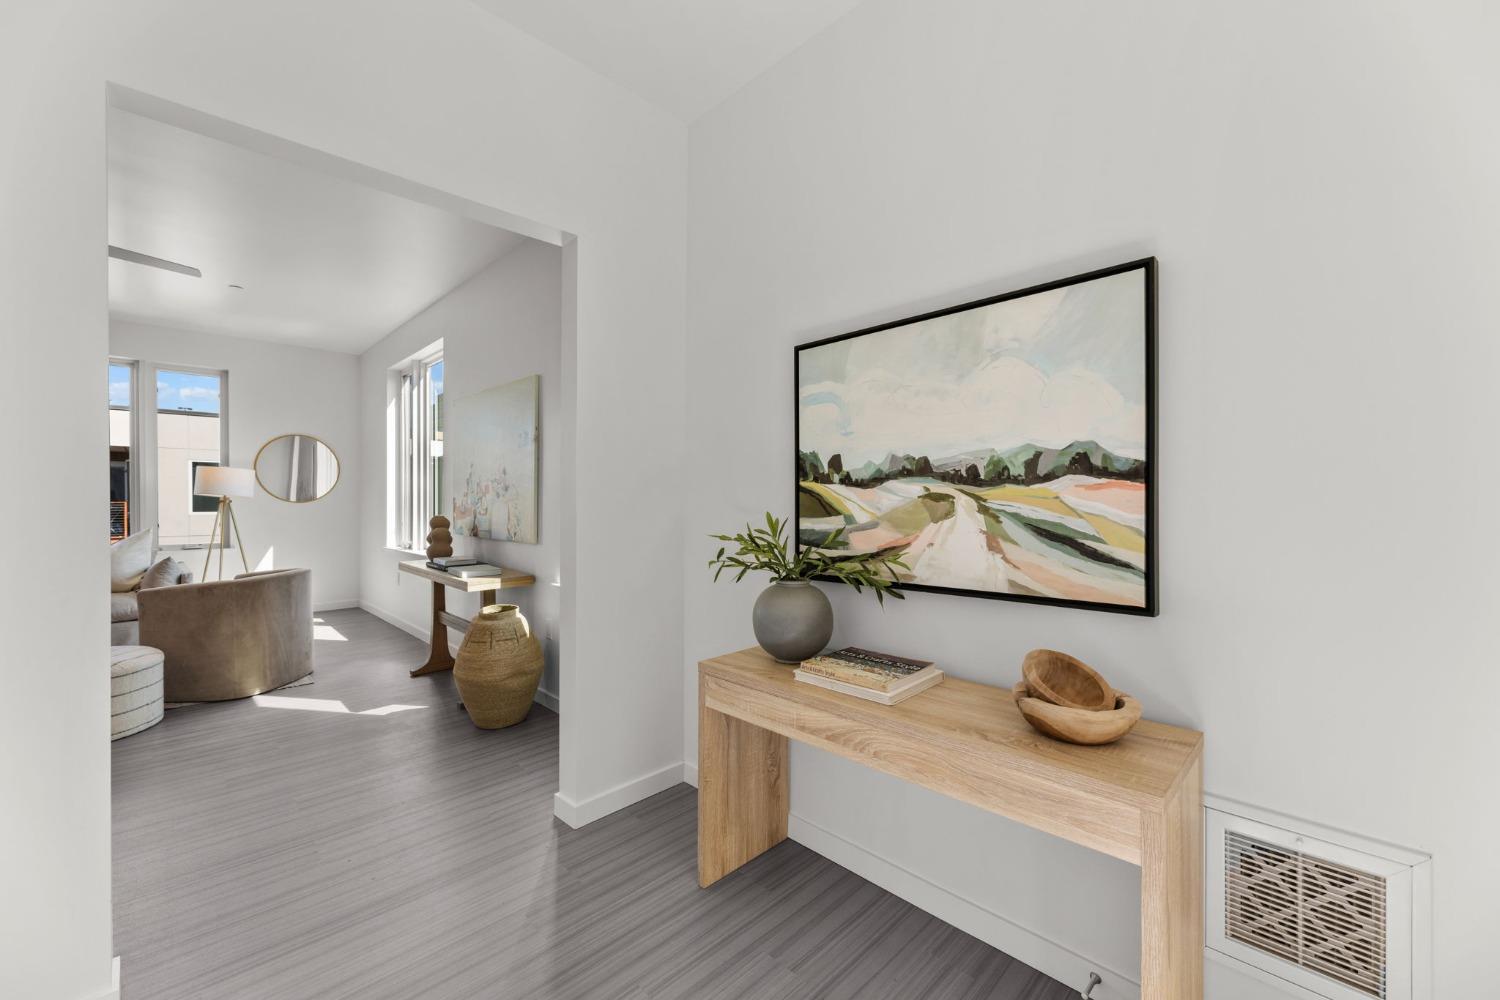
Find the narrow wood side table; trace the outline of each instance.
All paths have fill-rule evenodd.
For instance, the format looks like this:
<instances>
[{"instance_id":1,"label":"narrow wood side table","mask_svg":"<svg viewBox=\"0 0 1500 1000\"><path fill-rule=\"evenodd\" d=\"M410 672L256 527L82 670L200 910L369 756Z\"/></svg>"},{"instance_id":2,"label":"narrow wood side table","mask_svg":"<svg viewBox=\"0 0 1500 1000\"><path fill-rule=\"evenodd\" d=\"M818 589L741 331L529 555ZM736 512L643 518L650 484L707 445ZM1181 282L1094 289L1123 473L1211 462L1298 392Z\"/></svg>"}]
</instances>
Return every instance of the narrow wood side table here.
<instances>
[{"instance_id":1,"label":"narrow wood side table","mask_svg":"<svg viewBox=\"0 0 1500 1000\"><path fill-rule=\"evenodd\" d=\"M414 677L451 670L455 662L448 646L447 627L465 630L469 627L470 620L448 613L446 609L446 587L469 593L480 593L482 606L497 603L497 590L530 586L536 582L533 576L519 571L502 568L500 576L494 577L462 578L428 567L425 560L412 560L399 563L399 570L432 581L432 621L429 659L425 664L409 672Z\"/></svg>"},{"instance_id":2,"label":"narrow wood side table","mask_svg":"<svg viewBox=\"0 0 1500 1000\"><path fill-rule=\"evenodd\" d=\"M1023 719L1008 690L950 677L899 705L885 706L795 681L791 671L757 647L699 662L699 884L705 888L787 838L789 807L788 740L798 740L1141 867L1141 1000L1203 1000L1203 880L1202 733L1145 720L1119 742L1096 748L1060 743L1035 732Z\"/></svg>"}]
</instances>

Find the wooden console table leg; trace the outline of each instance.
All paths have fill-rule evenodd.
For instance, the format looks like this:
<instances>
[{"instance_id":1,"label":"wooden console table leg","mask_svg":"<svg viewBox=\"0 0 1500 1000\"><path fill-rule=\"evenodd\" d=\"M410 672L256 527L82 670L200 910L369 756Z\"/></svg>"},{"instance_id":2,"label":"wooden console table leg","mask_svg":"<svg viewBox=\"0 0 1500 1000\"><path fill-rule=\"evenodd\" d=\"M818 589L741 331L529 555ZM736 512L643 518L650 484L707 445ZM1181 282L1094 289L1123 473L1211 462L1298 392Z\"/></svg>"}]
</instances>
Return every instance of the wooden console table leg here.
<instances>
[{"instance_id":1,"label":"wooden console table leg","mask_svg":"<svg viewBox=\"0 0 1500 1000\"><path fill-rule=\"evenodd\" d=\"M708 708L700 686L698 844L699 884L705 888L787 838L789 825L788 738Z\"/></svg>"},{"instance_id":2,"label":"wooden console table leg","mask_svg":"<svg viewBox=\"0 0 1500 1000\"><path fill-rule=\"evenodd\" d=\"M1202 802L1202 762L1200 756L1192 765L1162 813L1144 816L1142 826L1142 959L1141 1000L1203 1000L1204 923L1204 836Z\"/></svg>"},{"instance_id":3,"label":"wooden console table leg","mask_svg":"<svg viewBox=\"0 0 1500 1000\"><path fill-rule=\"evenodd\" d=\"M446 588L442 583L432 582L432 621L429 659L424 665L410 672L410 676L415 677L451 670L454 665L454 660L449 650L447 627L442 618L446 610Z\"/></svg>"}]
</instances>

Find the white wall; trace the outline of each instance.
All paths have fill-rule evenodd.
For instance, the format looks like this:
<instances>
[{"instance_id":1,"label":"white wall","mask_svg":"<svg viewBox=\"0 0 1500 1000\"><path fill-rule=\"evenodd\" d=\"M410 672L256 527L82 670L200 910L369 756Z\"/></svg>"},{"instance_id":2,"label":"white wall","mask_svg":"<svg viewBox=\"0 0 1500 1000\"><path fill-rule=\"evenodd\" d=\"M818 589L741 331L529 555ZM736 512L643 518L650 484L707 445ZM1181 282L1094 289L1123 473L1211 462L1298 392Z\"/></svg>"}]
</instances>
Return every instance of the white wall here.
<instances>
[{"instance_id":1,"label":"white wall","mask_svg":"<svg viewBox=\"0 0 1500 1000\"><path fill-rule=\"evenodd\" d=\"M305 567L312 570L314 607L351 607L359 601L358 546L360 445L355 414L359 359L352 355L119 320L110 321L110 355L168 367L179 365L227 371L228 466L249 468L261 446L273 437L290 433L310 434L323 440L340 457L341 482L321 501L297 504L277 500L258 488L255 497L235 500L234 508L251 569ZM150 447L155 398L152 386L142 385L142 484L156 483L155 449ZM202 580L204 553L190 551L176 554ZM232 550L225 555L225 576L243 570L238 551ZM217 561L209 575L217 578Z\"/></svg>"},{"instance_id":2,"label":"white wall","mask_svg":"<svg viewBox=\"0 0 1500 1000\"><path fill-rule=\"evenodd\" d=\"M361 501L360 526L361 602L368 610L426 636L431 623L431 584L398 572L397 563L414 555L390 547L387 418L392 368L440 339L444 345L445 398L450 401L532 374L540 374L539 535L537 544L455 537L455 552L531 573L539 581L535 587L500 593L501 600L519 605L544 645L547 663L542 683L544 697L558 694L557 631L559 623L561 539L565 526L560 519L563 422L572 422L561 403L562 253L559 247L527 240L374 345L360 358L359 403L362 454L369 456L358 484ZM480 596L448 591L447 609L467 619L477 611ZM449 644L456 646L463 636L453 631Z\"/></svg>"},{"instance_id":3,"label":"white wall","mask_svg":"<svg viewBox=\"0 0 1500 1000\"><path fill-rule=\"evenodd\" d=\"M576 440L565 443L563 477L609 488L608 516L575 517L564 492L563 591L561 789L571 802L588 803L612 788L680 765L681 580L680 477L682 402L686 128L678 122L464 0L265 0L252 4L24 0L0 5L0 116L7 137L0 158L0 333L12 364L28 374L0 393L0 417L15 427L45 411L54 434L9 437L5 453L48 491L1 490L5 524L24 525L8 554L28 571L2 577L6 664L48 665L7 670L0 725L4 854L28 863L4 866L0 932L0 995L64 1000L106 991L110 961L106 605L57 599L59 594L105 593L106 555L92 533L56 527L96 523L107 487L103 396L108 345L105 288L105 109L109 82L577 235L566 249L562 407L576 412ZM628 536L635 601L622 600L617 584L622 532ZM622 413L645 448L615 447Z\"/></svg>"},{"instance_id":4,"label":"white wall","mask_svg":"<svg viewBox=\"0 0 1500 1000\"><path fill-rule=\"evenodd\" d=\"M1490 791L1500 738L1490 716L1500 692L1491 631L1500 592L1485 528L1500 469L1487 458L1500 417L1494 276L1500 266L1500 135L1493 127L1495 7L1476 4L1138 2L1129 4L870 0L691 129L687 499L685 511L686 754L695 754L697 659L753 643L748 614L757 586L706 586L707 533L791 504L792 344L1152 253L1161 259L1160 414L1160 618L1149 619L923 594L878 611L874 602L830 586L839 625L834 639L931 656L959 676L1010 685L1026 649L1045 645L1075 652L1145 703L1148 716L1204 729L1208 790L1434 853L1437 997L1467 995L1489 979L1500 859L1491 842L1500 811ZM975 903L973 926L996 940L1025 939L1007 920L1084 957L1055 956L1057 969L1099 964L1139 980L1136 871L802 747L793 752L793 810L801 836L906 883L913 898ZM1214 1000L1251 994L1215 970Z\"/></svg>"}]
</instances>

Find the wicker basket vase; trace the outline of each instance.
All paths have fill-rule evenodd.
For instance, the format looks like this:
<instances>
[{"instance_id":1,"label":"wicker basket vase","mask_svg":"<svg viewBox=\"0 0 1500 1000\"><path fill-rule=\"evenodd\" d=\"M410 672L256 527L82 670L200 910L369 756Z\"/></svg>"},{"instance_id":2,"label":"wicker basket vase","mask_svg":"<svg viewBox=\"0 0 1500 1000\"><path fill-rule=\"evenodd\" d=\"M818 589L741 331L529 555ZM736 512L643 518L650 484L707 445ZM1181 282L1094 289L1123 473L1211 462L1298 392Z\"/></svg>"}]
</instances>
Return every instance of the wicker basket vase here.
<instances>
[{"instance_id":1,"label":"wicker basket vase","mask_svg":"<svg viewBox=\"0 0 1500 1000\"><path fill-rule=\"evenodd\" d=\"M473 723L480 728L495 729L514 725L526 719L542 674L544 660L540 644L531 631L527 620L515 605L488 605L471 622L457 656L453 673L463 703Z\"/></svg>"}]
</instances>

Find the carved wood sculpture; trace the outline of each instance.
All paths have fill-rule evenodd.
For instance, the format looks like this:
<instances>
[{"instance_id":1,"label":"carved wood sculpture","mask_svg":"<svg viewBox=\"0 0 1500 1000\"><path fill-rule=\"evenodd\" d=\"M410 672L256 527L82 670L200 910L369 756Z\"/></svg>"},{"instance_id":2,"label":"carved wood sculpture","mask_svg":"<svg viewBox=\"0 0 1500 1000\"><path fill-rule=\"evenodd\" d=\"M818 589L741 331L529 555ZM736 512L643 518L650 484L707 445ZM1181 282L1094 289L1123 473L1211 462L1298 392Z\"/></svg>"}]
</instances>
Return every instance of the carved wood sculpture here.
<instances>
[{"instance_id":1,"label":"carved wood sculpture","mask_svg":"<svg viewBox=\"0 0 1500 1000\"><path fill-rule=\"evenodd\" d=\"M439 515L431 518L430 523L431 530L426 539L428 543L426 554L429 560L453 555L452 538L450 531L450 523L447 517Z\"/></svg>"}]
</instances>

